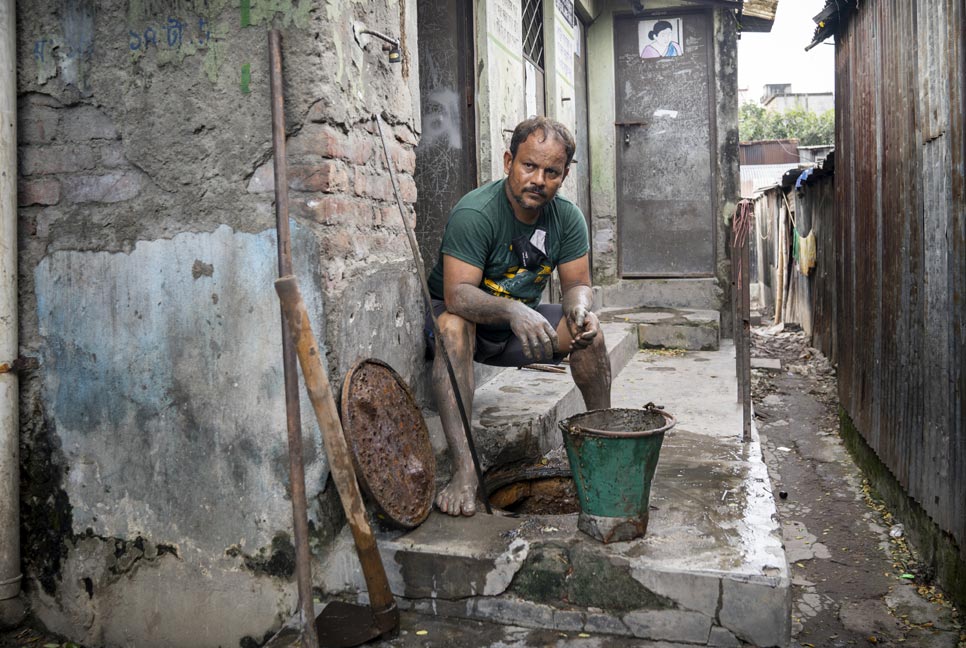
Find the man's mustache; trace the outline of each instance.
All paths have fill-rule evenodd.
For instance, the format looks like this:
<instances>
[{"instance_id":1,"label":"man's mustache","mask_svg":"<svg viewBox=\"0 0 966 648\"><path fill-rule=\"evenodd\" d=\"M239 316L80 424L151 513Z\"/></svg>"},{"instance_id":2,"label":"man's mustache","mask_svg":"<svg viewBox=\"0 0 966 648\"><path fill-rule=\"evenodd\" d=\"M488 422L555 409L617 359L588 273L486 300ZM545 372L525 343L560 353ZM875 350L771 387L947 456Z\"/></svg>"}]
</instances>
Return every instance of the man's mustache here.
<instances>
[{"instance_id":1,"label":"man's mustache","mask_svg":"<svg viewBox=\"0 0 966 648\"><path fill-rule=\"evenodd\" d=\"M541 197L545 197L546 196L545 191L536 187L530 186L532 187L528 187L523 191L534 193L540 195Z\"/></svg>"}]
</instances>

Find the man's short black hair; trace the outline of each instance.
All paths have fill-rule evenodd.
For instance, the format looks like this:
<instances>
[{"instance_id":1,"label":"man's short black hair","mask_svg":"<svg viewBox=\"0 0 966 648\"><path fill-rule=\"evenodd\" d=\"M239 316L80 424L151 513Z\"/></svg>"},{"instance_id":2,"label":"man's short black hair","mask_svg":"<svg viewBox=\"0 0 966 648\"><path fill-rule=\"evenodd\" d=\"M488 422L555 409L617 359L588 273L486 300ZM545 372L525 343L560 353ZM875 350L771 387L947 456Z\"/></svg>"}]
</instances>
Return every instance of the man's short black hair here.
<instances>
[{"instance_id":1,"label":"man's short black hair","mask_svg":"<svg viewBox=\"0 0 966 648\"><path fill-rule=\"evenodd\" d=\"M549 137L553 137L559 140L564 146L566 154L566 166L570 165L573 159L576 147L574 138L568 129L560 122L541 116L535 116L527 119L518 124L514 130L511 139L509 149L512 158L515 158L518 148L529 136L538 131L545 135L542 141Z\"/></svg>"}]
</instances>

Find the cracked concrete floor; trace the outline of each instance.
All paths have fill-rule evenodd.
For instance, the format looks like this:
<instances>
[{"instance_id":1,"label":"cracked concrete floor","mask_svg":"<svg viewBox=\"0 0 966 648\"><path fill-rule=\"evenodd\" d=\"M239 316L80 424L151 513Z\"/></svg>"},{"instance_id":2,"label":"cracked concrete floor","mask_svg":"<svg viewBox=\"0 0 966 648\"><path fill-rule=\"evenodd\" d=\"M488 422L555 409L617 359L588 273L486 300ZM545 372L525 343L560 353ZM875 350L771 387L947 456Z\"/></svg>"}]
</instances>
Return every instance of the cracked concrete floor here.
<instances>
[{"instance_id":1,"label":"cracked concrete floor","mask_svg":"<svg viewBox=\"0 0 966 648\"><path fill-rule=\"evenodd\" d=\"M869 489L838 436L837 397L834 373L827 360L817 351L808 347L804 333L757 327L753 336L753 357L781 358L781 372L754 370L753 395L764 455L773 483L793 585L792 647L913 646L925 648L953 648L966 646L966 635L962 635L954 608L930 596L930 584L902 577L914 556L900 556L896 553L909 550L904 540L889 537L891 518Z\"/></svg>"}]
</instances>

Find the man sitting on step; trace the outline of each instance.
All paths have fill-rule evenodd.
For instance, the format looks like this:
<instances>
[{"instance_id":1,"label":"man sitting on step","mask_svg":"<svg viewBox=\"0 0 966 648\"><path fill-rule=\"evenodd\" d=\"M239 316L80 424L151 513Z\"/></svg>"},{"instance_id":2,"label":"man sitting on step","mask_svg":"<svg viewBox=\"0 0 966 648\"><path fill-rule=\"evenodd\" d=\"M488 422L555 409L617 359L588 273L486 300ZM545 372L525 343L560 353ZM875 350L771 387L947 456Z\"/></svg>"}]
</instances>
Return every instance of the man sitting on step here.
<instances>
[{"instance_id":1,"label":"man sitting on step","mask_svg":"<svg viewBox=\"0 0 966 648\"><path fill-rule=\"evenodd\" d=\"M526 119L515 128L504 161L505 178L480 187L464 196L452 210L441 243L439 259L429 278L434 311L458 381L468 418L472 420L474 385L473 361L499 366L520 366L535 362L558 362L569 353L572 375L588 409L610 408L611 370L598 318L591 310L593 300L588 258L589 243L585 219L577 206L556 194L570 169L575 149L574 138L563 124L543 117ZM437 355L433 369L433 388L441 421L453 459L454 478L436 497L437 508L451 515L473 515L476 510L477 479L444 360ZM541 295L554 268L558 269L563 303L540 305ZM427 335L432 338L431 320L427 312Z\"/></svg>"}]
</instances>

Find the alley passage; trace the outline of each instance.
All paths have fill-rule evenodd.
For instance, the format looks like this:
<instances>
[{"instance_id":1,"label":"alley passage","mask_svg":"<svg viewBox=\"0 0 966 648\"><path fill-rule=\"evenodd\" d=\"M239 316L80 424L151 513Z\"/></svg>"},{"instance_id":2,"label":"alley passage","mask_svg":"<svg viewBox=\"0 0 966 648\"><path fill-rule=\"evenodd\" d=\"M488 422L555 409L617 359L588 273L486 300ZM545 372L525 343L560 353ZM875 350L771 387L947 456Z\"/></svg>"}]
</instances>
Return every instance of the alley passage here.
<instances>
[{"instance_id":1,"label":"alley passage","mask_svg":"<svg viewBox=\"0 0 966 648\"><path fill-rule=\"evenodd\" d=\"M920 566L906 541L903 528L876 498L845 448L839 434L837 387L833 368L818 351L807 346L806 337L800 330L786 331L780 326L754 329L752 356L781 359L782 371L754 371L753 392L758 428L778 507L793 586L793 647L912 646L927 648L952 648L966 646L966 637L957 621L957 614L931 582L931 574Z\"/></svg>"}]
</instances>

